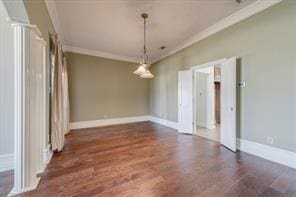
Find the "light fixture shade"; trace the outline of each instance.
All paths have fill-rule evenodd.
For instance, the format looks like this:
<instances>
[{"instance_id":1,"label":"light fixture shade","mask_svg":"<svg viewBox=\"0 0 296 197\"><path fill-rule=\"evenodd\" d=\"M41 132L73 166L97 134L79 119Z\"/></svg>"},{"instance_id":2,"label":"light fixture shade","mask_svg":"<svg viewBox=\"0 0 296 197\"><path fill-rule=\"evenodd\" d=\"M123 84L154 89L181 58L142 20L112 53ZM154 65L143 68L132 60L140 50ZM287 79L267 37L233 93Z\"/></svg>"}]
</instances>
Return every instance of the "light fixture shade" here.
<instances>
[{"instance_id":1,"label":"light fixture shade","mask_svg":"<svg viewBox=\"0 0 296 197\"><path fill-rule=\"evenodd\" d=\"M147 68L147 64L142 64L137 68L138 69L133 72L133 73L138 75L142 75L143 74L147 71L146 66Z\"/></svg>"},{"instance_id":2,"label":"light fixture shade","mask_svg":"<svg viewBox=\"0 0 296 197\"><path fill-rule=\"evenodd\" d=\"M140 76L143 78L152 78L155 76L148 70L147 69L145 73Z\"/></svg>"}]
</instances>

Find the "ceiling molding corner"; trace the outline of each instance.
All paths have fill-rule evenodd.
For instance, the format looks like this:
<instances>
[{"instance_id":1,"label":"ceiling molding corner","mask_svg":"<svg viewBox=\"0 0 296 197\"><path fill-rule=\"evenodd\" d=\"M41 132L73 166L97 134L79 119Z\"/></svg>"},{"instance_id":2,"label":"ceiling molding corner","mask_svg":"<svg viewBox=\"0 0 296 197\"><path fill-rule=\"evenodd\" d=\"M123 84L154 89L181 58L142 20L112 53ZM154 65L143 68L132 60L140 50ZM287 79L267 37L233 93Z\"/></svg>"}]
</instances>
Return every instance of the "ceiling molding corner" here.
<instances>
[{"instance_id":1,"label":"ceiling molding corner","mask_svg":"<svg viewBox=\"0 0 296 197\"><path fill-rule=\"evenodd\" d=\"M179 51L194 44L195 43L208 37L224 29L228 28L228 27L241 21L266 9L276 4L281 2L282 0L258 0L241 9L227 17L224 18L218 22L211 26L199 32L193 36L187 39L182 43L170 50L164 55L160 56L160 57L153 60L152 63L154 63Z\"/></svg>"},{"instance_id":2,"label":"ceiling molding corner","mask_svg":"<svg viewBox=\"0 0 296 197\"><path fill-rule=\"evenodd\" d=\"M68 52L72 52L82 54L88 55L105 58L116 60L124 61L128 62L139 63L139 60L137 59L125 56L118 55L104 52L100 51L94 50L78 47L66 45L64 45L63 49Z\"/></svg>"},{"instance_id":3,"label":"ceiling molding corner","mask_svg":"<svg viewBox=\"0 0 296 197\"><path fill-rule=\"evenodd\" d=\"M51 21L54 27L60 41L63 46L65 45L65 40L64 36L59 19L58 14L56 7L56 5L55 0L45 0L45 3L48 10L49 16L50 14Z\"/></svg>"}]
</instances>

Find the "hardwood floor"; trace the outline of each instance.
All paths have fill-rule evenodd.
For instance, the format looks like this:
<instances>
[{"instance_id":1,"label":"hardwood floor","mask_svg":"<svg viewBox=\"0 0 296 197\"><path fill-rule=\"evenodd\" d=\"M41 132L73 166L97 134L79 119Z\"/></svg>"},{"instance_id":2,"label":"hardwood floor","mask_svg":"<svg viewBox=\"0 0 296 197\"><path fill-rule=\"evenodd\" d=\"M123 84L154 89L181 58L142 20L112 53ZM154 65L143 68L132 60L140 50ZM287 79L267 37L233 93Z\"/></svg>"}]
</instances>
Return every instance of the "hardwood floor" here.
<instances>
[{"instance_id":1,"label":"hardwood floor","mask_svg":"<svg viewBox=\"0 0 296 197\"><path fill-rule=\"evenodd\" d=\"M64 150L54 156L44 173L37 189L21 196L44 196L48 197L67 196L141 196L149 197L162 196L178 196L182 197L193 196L207 196L211 197L218 196L232 197L239 196L296 196L296 171L292 169L242 152L234 153L215 142L196 136L178 134L175 130L150 122L136 123L73 131L67 136Z\"/></svg>"},{"instance_id":2,"label":"hardwood floor","mask_svg":"<svg viewBox=\"0 0 296 197\"><path fill-rule=\"evenodd\" d=\"M0 172L0 197L5 196L7 196L13 187L14 183L14 172L13 170L9 170L9 171Z\"/></svg>"},{"instance_id":3,"label":"hardwood floor","mask_svg":"<svg viewBox=\"0 0 296 197\"><path fill-rule=\"evenodd\" d=\"M206 138L210 140L213 140L220 143L220 124L216 124L214 129L208 129L204 127L200 127L198 126L197 128L196 135L198 135L198 136Z\"/></svg>"}]
</instances>

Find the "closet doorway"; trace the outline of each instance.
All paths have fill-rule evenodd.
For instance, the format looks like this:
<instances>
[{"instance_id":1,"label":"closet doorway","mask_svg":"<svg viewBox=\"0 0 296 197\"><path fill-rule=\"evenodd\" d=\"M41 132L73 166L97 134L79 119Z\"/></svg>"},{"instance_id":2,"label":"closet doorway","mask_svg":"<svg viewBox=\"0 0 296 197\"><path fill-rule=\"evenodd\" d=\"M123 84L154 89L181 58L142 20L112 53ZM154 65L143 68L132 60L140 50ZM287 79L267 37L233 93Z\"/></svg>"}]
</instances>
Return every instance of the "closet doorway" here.
<instances>
[{"instance_id":1,"label":"closet doorway","mask_svg":"<svg viewBox=\"0 0 296 197\"><path fill-rule=\"evenodd\" d=\"M194 75L195 99L194 101L196 122L195 127L195 134L215 141L220 142L220 101L221 71L221 67L219 64L211 66L204 68L196 69Z\"/></svg>"}]
</instances>

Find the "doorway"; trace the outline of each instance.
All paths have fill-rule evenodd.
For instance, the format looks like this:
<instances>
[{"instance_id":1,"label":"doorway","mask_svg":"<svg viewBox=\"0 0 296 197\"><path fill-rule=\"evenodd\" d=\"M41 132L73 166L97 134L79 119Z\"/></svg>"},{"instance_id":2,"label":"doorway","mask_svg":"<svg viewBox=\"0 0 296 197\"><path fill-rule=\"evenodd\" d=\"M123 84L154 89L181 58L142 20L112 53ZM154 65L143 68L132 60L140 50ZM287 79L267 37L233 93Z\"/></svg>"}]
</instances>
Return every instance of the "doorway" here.
<instances>
[{"instance_id":1,"label":"doorway","mask_svg":"<svg viewBox=\"0 0 296 197\"><path fill-rule=\"evenodd\" d=\"M211 66L195 70L194 75L194 79L195 97L194 101L195 111L195 134L202 137L219 142L220 142L220 97L221 69L220 64L212 65Z\"/></svg>"},{"instance_id":2,"label":"doorway","mask_svg":"<svg viewBox=\"0 0 296 197\"><path fill-rule=\"evenodd\" d=\"M181 133L194 134L219 142L226 147L233 151L236 151L236 57L231 58L226 58L193 67L189 70L179 71L178 88L178 112L179 132Z\"/></svg>"}]
</instances>

